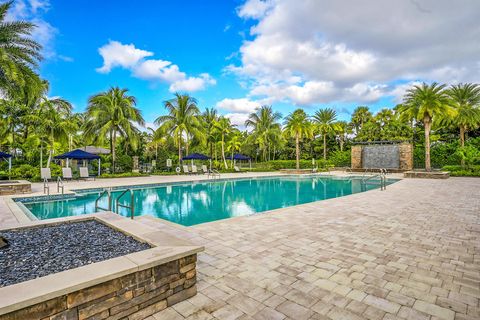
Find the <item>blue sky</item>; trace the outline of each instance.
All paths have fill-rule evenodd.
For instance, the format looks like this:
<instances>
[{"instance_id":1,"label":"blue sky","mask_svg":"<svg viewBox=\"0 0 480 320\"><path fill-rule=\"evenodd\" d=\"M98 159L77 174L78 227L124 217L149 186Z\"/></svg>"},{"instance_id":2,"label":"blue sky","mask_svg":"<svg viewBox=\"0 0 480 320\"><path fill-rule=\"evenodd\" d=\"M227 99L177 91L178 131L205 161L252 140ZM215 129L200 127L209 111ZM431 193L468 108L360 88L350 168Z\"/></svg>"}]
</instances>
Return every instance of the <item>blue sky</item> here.
<instances>
[{"instance_id":1,"label":"blue sky","mask_svg":"<svg viewBox=\"0 0 480 320\"><path fill-rule=\"evenodd\" d=\"M478 22L480 9L478 1L461 0L462 6L453 8L449 1L422 0L417 2L386 4L381 1L369 0L361 5L354 1L340 0L334 3L322 0L299 3L293 0L177 1L101 1L17 0L11 18L30 20L40 26L33 36L44 45L45 60L41 63L40 74L51 83L51 96L61 96L74 103L76 111L84 111L89 96L114 86L127 87L135 97L148 123L164 112L162 103L176 91L187 92L198 99L201 108L214 107L240 125L249 113L262 104L270 104L284 115L298 107L305 108L310 114L320 107L334 107L344 120L357 105L369 105L373 110L396 105L408 87L420 81L460 82L465 81L478 81L480 66L478 42L479 31ZM432 37L432 32L440 32L442 38Z\"/></svg>"}]
</instances>

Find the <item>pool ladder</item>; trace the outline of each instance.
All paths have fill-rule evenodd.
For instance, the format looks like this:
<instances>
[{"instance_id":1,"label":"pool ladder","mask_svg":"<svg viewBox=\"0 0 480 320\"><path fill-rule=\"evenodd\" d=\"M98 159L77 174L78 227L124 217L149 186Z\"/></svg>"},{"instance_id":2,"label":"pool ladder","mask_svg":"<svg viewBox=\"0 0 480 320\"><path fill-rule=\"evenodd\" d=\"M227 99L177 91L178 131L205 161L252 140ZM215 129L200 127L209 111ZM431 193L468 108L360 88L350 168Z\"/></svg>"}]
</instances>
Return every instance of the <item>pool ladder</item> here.
<instances>
[{"instance_id":1,"label":"pool ladder","mask_svg":"<svg viewBox=\"0 0 480 320\"><path fill-rule=\"evenodd\" d=\"M115 200L115 208L117 212L115 213L119 214L119 208L121 207L125 208L130 209L130 218L134 220L134 194L133 190L129 188L129 189L124 190ZM95 212L98 212L98 210L110 211L114 212L114 210L112 210L112 198L111 189L105 189L99 196L95 201ZM130 194L130 205L127 205L120 203L121 198L127 193L128 191ZM108 207L109 208L104 208L98 205L99 201L105 196L103 195L107 195Z\"/></svg>"},{"instance_id":2,"label":"pool ladder","mask_svg":"<svg viewBox=\"0 0 480 320\"><path fill-rule=\"evenodd\" d=\"M366 178L364 173L364 178L362 178L362 182L365 184L371 179L378 177L380 178L380 183L381 191L387 190L386 189L387 182L386 184L387 177L386 179L387 170L385 168L381 168L379 174L372 175L367 177ZM365 172L366 174L366 171Z\"/></svg>"}]
</instances>

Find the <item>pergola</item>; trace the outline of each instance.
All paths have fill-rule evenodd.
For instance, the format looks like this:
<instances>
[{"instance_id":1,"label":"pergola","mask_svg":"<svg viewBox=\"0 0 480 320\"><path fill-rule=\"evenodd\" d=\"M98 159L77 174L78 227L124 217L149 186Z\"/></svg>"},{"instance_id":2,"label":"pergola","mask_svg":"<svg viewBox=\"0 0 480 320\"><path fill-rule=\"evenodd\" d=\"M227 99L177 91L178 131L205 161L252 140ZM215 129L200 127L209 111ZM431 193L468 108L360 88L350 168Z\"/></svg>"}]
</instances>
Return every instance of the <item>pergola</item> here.
<instances>
[{"instance_id":1,"label":"pergola","mask_svg":"<svg viewBox=\"0 0 480 320\"><path fill-rule=\"evenodd\" d=\"M72 151L53 157L56 159L66 159L66 167L70 166L69 165L69 159L74 160L82 160L86 161L91 160L98 160L98 176L100 176L101 172L101 160L100 156L86 152L80 149L77 149Z\"/></svg>"},{"instance_id":2,"label":"pergola","mask_svg":"<svg viewBox=\"0 0 480 320\"><path fill-rule=\"evenodd\" d=\"M5 153L0 151L0 159L3 160L7 161L8 162L9 174L10 176L12 164L12 155Z\"/></svg>"}]
</instances>

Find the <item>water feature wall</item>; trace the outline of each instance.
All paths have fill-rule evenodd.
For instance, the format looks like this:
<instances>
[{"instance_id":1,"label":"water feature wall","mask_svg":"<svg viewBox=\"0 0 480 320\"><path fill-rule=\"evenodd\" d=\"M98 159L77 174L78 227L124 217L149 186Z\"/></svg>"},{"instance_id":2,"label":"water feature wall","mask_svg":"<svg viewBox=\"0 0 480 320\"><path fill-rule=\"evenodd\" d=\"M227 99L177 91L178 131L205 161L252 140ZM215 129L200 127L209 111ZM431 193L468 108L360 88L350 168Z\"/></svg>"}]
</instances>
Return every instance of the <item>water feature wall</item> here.
<instances>
[{"instance_id":1,"label":"water feature wall","mask_svg":"<svg viewBox=\"0 0 480 320\"><path fill-rule=\"evenodd\" d=\"M362 154L362 168L380 168L395 169L399 169L400 160L399 155L399 149L398 145L368 145L363 147Z\"/></svg>"},{"instance_id":2,"label":"water feature wall","mask_svg":"<svg viewBox=\"0 0 480 320\"><path fill-rule=\"evenodd\" d=\"M409 143L395 143L393 144L382 144L356 145L352 146L351 153L351 168L354 169L360 170L368 168L376 169L383 168L401 171L413 170L413 146Z\"/></svg>"}]
</instances>

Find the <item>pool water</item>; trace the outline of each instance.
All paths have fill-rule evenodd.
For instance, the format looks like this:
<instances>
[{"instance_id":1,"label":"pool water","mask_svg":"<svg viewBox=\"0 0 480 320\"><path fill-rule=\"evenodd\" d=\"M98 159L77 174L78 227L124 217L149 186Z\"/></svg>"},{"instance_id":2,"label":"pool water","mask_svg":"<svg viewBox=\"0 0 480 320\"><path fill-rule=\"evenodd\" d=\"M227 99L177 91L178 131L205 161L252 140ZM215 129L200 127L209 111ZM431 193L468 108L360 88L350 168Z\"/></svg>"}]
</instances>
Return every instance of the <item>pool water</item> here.
<instances>
[{"instance_id":1,"label":"pool water","mask_svg":"<svg viewBox=\"0 0 480 320\"><path fill-rule=\"evenodd\" d=\"M134 198L135 216L149 215L187 226L239 216L249 215L280 208L353 194L379 188L380 184L372 179L367 183L363 182L361 177L350 177L346 178L319 176L283 176L268 178L251 178L223 180L206 182L192 182L151 187L138 187L134 189ZM77 197L65 199L36 202L24 202L25 207L39 219L46 219L86 214L95 212L95 201L101 192L81 193ZM116 212L114 201L123 190L113 190L112 195L112 209ZM119 207L119 213L125 216L129 216L129 209ZM105 196L98 204L104 208L109 207ZM130 196L126 194L120 203L129 204ZM391 184L397 180L388 179L386 184Z\"/></svg>"}]
</instances>

